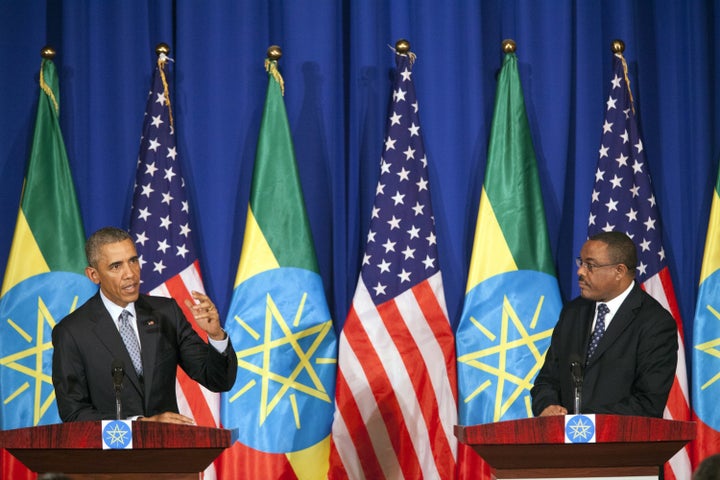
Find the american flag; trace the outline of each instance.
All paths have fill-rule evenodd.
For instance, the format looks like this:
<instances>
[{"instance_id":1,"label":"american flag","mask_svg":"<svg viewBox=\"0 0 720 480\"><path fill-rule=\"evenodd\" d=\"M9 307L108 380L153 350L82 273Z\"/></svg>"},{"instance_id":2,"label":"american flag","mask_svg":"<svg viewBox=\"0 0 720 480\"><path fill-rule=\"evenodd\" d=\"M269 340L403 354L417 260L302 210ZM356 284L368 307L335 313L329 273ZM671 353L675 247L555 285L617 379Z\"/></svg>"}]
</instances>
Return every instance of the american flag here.
<instances>
[{"instance_id":1,"label":"american flag","mask_svg":"<svg viewBox=\"0 0 720 480\"><path fill-rule=\"evenodd\" d=\"M141 140L130 223L130 232L135 241L142 270L142 291L149 294L174 298L201 337L207 340L207 334L199 328L184 304L184 299L191 299L190 291L204 292L197 253L193 240L185 182L181 171L169 98L168 82L164 70L169 58L160 53L146 107ZM176 387L180 413L192 417L198 425L215 427L219 425L219 394L211 392L188 377L179 367ZM216 477L212 464L205 472L205 479L212 479Z\"/></svg>"},{"instance_id":2,"label":"american flag","mask_svg":"<svg viewBox=\"0 0 720 480\"><path fill-rule=\"evenodd\" d=\"M678 361L675 379L664 413L665 418L677 420L689 420L688 388L683 339L683 327L662 242L661 222L632 100L626 64L622 54L616 53L614 57L614 69L606 111L594 188L592 194L588 228L588 236L603 231L621 231L633 238L638 250L638 265L636 278L643 288L671 312L677 323L679 342ZM691 474L690 458L686 447L672 458L665 468L665 478L689 479Z\"/></svg>"},{"instance_id":3,"label":"american flag","mask_svg":"<svg viewBox=\"0 0 720 480\"><path fill-rule=\"evenodd\" d=\"M330 471L330 478L454 478L457 446L452 427L457 423L456 398L456 373L454 341L446 311L430 195L427 162L419 123L418 105L412 80L412 54L396 54L397 74L393 84L391 112L387 124L380 173L361 270L351 309L341 334L339 348L339 370L336 391L336 413L332 431L333 437Z\"/></svg>"}]
</instances>

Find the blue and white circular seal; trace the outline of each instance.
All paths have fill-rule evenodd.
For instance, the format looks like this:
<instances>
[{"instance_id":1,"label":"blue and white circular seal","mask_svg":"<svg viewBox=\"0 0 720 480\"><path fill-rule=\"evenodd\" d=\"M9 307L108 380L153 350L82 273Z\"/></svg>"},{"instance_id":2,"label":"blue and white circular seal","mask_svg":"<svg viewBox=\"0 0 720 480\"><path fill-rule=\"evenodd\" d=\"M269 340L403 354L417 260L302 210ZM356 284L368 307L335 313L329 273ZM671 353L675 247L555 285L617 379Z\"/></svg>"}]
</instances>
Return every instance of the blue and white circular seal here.
<instances>
[{"instance_id":1,"label":"blue and white circular seal","mask_svg":"<svg viewBox=\"0 0 720 480\"><path fill-rule=\"evenodd\" d=\"M566 416L565 430L566 442L571 443L589 443L593 441L595 436L595 423L593 419L588 416L579 414L581 415Z\"/></svg>"},{"instance_id":2,"label":"blue and white circular seal","mask_svg":"<svg viewBox=\"0 0 720 480\"><path fill-rule=\"evenodd\" d=\"M125 449L132 448L132 430L130 425L130 421L116 420L111 421L104 421L102 435L104 449Z\"/></svg>"}]
</instances>

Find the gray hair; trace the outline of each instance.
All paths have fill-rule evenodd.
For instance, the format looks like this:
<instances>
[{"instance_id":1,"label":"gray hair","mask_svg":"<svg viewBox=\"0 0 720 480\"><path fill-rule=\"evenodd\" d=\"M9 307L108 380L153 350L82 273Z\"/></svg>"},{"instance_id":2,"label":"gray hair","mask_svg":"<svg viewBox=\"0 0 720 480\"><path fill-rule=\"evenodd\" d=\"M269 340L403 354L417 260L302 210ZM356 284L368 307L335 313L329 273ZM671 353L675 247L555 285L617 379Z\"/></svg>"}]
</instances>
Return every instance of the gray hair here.
<instances>
[{"instance_id":1,"label":"gray hair","mask_svg":"<svg viewBox=\"0 0 720 480\"><path fill-rule=\"evenodd\" d=\"M128 239L132 240L132 238L127 231L114 227L103 227L92 234L87 240L85 244L85 249L88 265L96 269L99 260L100 250L104 245L120 242Z\"/></svg>"}]
</instances>

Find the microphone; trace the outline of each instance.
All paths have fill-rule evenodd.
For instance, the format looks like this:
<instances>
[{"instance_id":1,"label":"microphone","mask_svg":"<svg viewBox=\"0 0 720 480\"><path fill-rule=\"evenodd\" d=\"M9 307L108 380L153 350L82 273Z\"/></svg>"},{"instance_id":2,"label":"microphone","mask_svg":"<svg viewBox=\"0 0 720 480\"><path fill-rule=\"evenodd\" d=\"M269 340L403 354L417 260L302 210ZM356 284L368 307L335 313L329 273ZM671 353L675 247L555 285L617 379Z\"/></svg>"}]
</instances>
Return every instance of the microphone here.
<instances>
[{"instance_id":1,"label":"microphone","mask_svg":"<svg viewBox=\"0 0 720 480\"><path fill-rule=\"evenodd\" d=\"M121 407L121 398L120 393L123 387L124 371L124 365L123 361L118 359L114 359L112 363L111 371L112 375L114 388L115 392L116 408L116 420L122 420Z\"/></svg>"},{"instance_id":2,"label":"microphone","mask_svg":"<svg viewBox=\"0 0 720 480\"><path fill-rule=\"evenodd\" d=\"M573 382L574 404L574 414L580 414L582 399L583 372L582 361L582 357L577 354L570 354L570 370Z\"/></svg>"}]
</instances>

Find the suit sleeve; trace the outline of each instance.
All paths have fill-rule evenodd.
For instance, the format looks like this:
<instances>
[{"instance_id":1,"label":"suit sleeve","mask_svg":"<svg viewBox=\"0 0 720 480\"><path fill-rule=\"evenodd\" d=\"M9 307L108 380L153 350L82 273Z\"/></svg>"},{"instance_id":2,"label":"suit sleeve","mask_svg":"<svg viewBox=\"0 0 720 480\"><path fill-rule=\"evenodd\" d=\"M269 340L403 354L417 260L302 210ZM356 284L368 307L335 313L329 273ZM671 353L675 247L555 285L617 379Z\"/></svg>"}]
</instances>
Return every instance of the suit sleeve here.
<instances>
[{"instance_id":1,"label":"suit sleeve","mask_svg":"<svg viewBox=\"0 0 720 480\"><path fill-rule=\"evenodd\" d=\"M559 367L559 355L557 348L561 344L560 335L563 315L561 312L560 319L553 332L550 346L545 356L545 360L543 365L535 380L534 385L531 390L532 404L533 415L537 416L546 408L551 405L562 405L561 400L561 383Z\"/></svg>"},{"instance_id":2,"label":"suit sleeve","mask_svg":"<svg viewBox=\"0 0 720 480\"><path fill-rule=\"evenodd\" d=\"M177 303L173 302L177 321L177 337L180 359L179 364L188 375L211 391L216 392L222 392L230 390L235 382L237 371L237 359L232 344L229 338L227 349L221 353L202 339L195 331L180 309Z\"/></svg>"}]
</instances>

